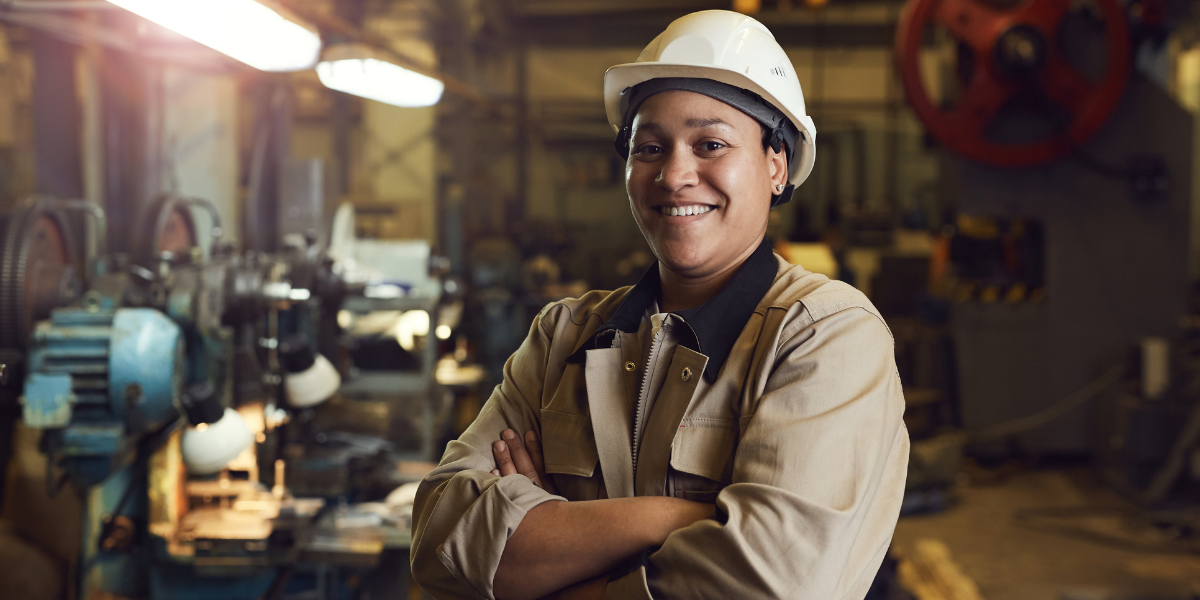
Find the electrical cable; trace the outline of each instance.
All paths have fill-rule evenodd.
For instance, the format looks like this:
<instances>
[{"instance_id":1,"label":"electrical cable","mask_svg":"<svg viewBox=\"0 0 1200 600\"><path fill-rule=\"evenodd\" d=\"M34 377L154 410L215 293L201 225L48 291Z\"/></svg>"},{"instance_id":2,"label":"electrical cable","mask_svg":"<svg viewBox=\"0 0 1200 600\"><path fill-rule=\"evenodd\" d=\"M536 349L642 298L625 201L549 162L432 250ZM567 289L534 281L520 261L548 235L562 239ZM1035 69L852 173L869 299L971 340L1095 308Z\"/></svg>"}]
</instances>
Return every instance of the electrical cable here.
<instances>
[{"instance_id":1,"label":"electrical cable","mask_svg":"<svg viewBox=\"0 0 1200 600\"><path fill-rule=\"evenodd\" d=\"M992 441L1039 428L1065 415L1096 397L1119 380L1125 371L1125 364L1120 364L1110 368L1098 377L1056 403L1031 415L1000 423L971 434L970 439L974 442Z\"/></svg>"},{"instance_id":2,"label":"electrical cable","mask_svg":"<svg viewBox=\"0 0 1200 600\"><path fill-rule=\"evenodd\" d=\"M167 423L141 440L138 445L138 460L134 464L135 472L110 514L112 518L118 517L139 481L144 478L148 471L147 463L150 455L165 443L179 424L178 420Z\"/></svg>"},{"instance_id":3,"label":"electrical cable","mask_svg":"<svg viewBox=\"0 0 1200 600\"><path fill-rule=\"evenodd\" d=\"M1144 508L1161 502L1175 485L1186 466L1189 453L1200 440L1200 403L1196 403L1191 410L1167 457L1144 490L1131 490L1133 498L1141 507L1096 507L1082 506L1025 509L1014 512L1014 520L1018 525L1031 530L1055 534L1130 551L1148 553L1200 554L1200 541L1191 537L1193 532L1200 531L1200 509L1176 510L1148 510ZM1065 523L1060 521L1093 518L1098 517L1114 517L1123 520L1127 531L1130 525L1139 525L1145 530L1158 530L1164 539L1145 541L1076 523ZM1072 396L1075 405L1082 403L1084 397L1093 397L1100 392L1101 384L1111 376L1111 370ZM1185 395L1193 397L1200 388L1200 373L1194 373L1184 388Z\"/></svg>"},{"instance_id":4,"label":"electrical cable","mask_svg":"<svg viewBox=\"0 0 1200 600\"><path fill-rule=\"evenodd\" d=\"M1165 499L1187 467L1190 453L1200 442L1200 402L1195 402L1192 407L1167 456L1146 487L1141 490L1126 490L1138 505L1123 507L1098 507L1082 506L1022 509L1014 512L1014 521L1021 527L1130 551L1143 553L1200 554L1200 539L1193 538L1194 532L1200 531L1200 508L1181 510L1147 510ZM1035 415L998 425L975 434L976 439L993 439L1040 426L1097 396L1122 374L1123 369L1116 365L1072 395ZM1179 358L1188 372L1187 382L1179 388L1184 397L1195 398L1200 392L1200 370L1194 362L1194 353L1200 350L1196 340L1180 344ZM1120 518L1123 522L1123 529L1127 531L1139 524L1144 531L1158 531L1158 540L1138 539L1090 526L1077 520L1100 517Z\"/></svg>"},{"instance_id":5,"label":"electrical cable","mask_svg":"<svg viewBox=\"0 0 1200 600\"><path fill-rule=\"evenodd\" d=\"M136 459L130 467L133 471L127 484L113 510L108 514L114 522L133 492L143 480L148 480L149 469L147 464L152 453L169 440L170 435L179 424L179 420L173 420L147 435L137 443ZM84 589L82 584L87 575L96 565L105 552L100 545L89 557L87 548L80 548L79 569L78 573L80 589ZM83 522L87 523L89 507L87 502L83 502ZM102 545L104 541L104 529L102 528L97 544ZM48 478L51 459L48 455Z\"/></svg>"}]
</instances>

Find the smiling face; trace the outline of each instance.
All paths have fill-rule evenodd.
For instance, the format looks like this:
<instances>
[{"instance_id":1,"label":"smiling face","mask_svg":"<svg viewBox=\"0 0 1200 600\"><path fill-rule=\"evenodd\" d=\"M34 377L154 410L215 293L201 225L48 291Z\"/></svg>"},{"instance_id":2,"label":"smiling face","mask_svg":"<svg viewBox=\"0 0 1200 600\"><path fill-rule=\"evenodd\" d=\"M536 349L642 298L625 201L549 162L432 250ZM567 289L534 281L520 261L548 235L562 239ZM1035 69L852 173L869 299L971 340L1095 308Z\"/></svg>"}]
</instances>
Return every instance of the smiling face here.
<instances>
[{"instance_id":1,"label":"smiling face","mask_svg":"<svg viewBox=\"0 0 1200 600\"><path fill-rule=\"evenodd\" d=\"M756 120L728 104L694 92L669 90L650 97L639 107L632 125L631 150L626 169L626 186L634 216L651 249L667 269L685 278L702 278L717 275L739 264L754 251L765 234L774 186L787 183L786 157L763 147L763 130Z\"/></svg>"}]
</instances>

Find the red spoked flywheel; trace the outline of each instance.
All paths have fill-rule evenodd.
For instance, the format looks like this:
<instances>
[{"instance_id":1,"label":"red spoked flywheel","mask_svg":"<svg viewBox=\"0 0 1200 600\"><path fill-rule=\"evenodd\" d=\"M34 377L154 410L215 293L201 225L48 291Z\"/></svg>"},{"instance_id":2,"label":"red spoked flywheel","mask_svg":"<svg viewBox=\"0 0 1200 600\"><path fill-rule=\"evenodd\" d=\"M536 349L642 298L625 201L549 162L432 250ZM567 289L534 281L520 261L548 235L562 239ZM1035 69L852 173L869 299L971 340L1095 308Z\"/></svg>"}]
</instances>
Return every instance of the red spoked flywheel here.
<instances>
[{"instance_id":1,"label":"red spoked flywheel","mask_svg":"<svg viewBox=\"0 0 1200 600\"><path fill-rule=\"evenodd\" d=\"M909 102L932 136L953 152L982 163L1006 167L1024 167L1045 163L1066 155L1093 136L1105 123L1120 101L1130 69L1130 34L1125 12L1118 0L1094 0L1104 21L1105 71L1099 83L1087 78L1067 61L1060 46L1060 28L1071 11L1071 0L1028 0L1008 10L1000 9L979 0L910 0L905 6L897 28L896 51L899 72ZM920 69L922 43L928 26L943 26L970 54L973 64L969 65L956 103L949 107L939 107L926 91ZM984 132L1011 98L1033 91L1064 110L1069 120L1064 129L1048 138L1026 143L1001 143L987 139Z\"/></svg>"}]
</instances>

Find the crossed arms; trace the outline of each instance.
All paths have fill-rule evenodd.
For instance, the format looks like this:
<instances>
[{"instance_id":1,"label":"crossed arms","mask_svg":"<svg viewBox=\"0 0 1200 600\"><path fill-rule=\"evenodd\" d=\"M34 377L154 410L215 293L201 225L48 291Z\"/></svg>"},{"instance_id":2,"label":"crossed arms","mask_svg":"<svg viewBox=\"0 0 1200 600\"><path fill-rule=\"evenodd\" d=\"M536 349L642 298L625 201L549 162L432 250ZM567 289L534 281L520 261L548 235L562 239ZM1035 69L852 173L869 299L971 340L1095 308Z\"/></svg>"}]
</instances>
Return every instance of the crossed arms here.
<instances>
[{"instance_id":1,"label":"crossed arms","mask_svg":"<svg viewBox=\"0 0 1200 600\"><path fill-rule=\"evenodd\" d=\"M577 502L548 502L531 509L507 542L493 581L493 592L498 600L532 600L561 589L560 598L603 598L609 572L629 558L646 549L662 545L671 532L714 515L715 506L667 497L635 497ZM527 432L524 440L509 428L493 446L497 467L492 473L501 476L520 474L552 494L558 493L545 475L540 443L534 431Z\"/></svg>"},{"instance_id":2,"label":"crossed arms","mask_svg":"<svg viewBox=\"0 0 1200 600\"><path fill-rule=\"evenodd\" d=\"M780 332L778 357L757 387L754 406L744 407L731 481L717 497L720 521L690 512L673 499L641 497L569 503L521 473L531 473L542 482L532 457L518 459L508 440L510 466L502 470L493 445L503 430L541 431L541 398L557 388L568 349L556 352L549 343L556 313L543 313L520 350L509 361L503 381L469 429L449 445L440 465L422 482L414 512L412 567L415 580L438 598L530 598L607 573L627 557L654 546L646 561L643 598L783 597L828 600L861 600L887 548L903 494L908 445L901 418L904 404L893 360L890 335L880 319L866 310L850 308Z\"/></svg>"}]
</instances>

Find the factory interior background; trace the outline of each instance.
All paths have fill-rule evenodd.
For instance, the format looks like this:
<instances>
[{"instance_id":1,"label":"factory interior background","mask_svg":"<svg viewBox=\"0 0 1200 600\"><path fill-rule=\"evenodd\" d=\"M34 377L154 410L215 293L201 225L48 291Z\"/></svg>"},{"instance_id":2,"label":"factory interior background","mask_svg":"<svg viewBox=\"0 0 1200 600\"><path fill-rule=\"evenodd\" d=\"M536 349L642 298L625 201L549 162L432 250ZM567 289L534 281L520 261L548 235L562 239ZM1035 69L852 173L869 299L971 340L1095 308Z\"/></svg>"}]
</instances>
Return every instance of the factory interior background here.
<instances>
[{"instance_id":1,"label":"factory interior background","mask_svg":"<svg viewBox=\"0 0 1200 600\"><path fill-rule=\"evenodd\" d=\"M705 8L742 11L768 26L793 62L818 131L814 174L770 218L768 239L788 261L852 284L871 298L892 331L913 445L902 517L870 598L932 600L1182 600L1200 597L1200 158L1194 119L1200 108L1200 7L1188 0L180 0L0 0L0 523L0 597L31 600L350 599L423 598L407 568L414 486L478 413L540 308L555 300L632 284L655 262L632 217L601 94L605 69L632 60L673 19ZM955 11L1025 26L999 30L961 25Z\"/></svg>"}]
</instances>

